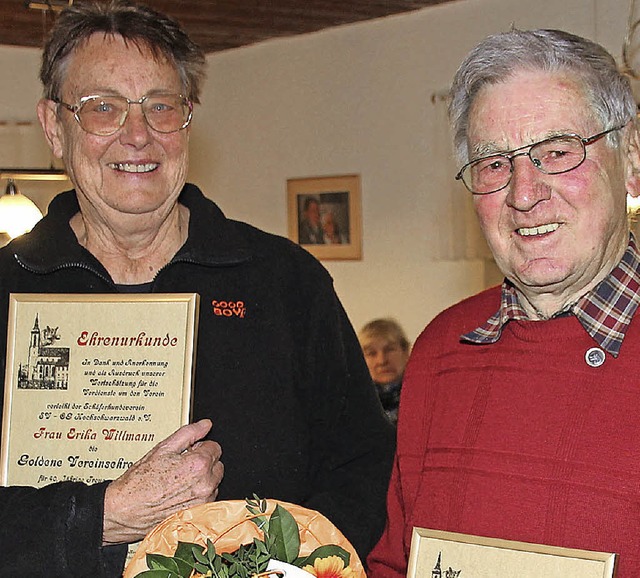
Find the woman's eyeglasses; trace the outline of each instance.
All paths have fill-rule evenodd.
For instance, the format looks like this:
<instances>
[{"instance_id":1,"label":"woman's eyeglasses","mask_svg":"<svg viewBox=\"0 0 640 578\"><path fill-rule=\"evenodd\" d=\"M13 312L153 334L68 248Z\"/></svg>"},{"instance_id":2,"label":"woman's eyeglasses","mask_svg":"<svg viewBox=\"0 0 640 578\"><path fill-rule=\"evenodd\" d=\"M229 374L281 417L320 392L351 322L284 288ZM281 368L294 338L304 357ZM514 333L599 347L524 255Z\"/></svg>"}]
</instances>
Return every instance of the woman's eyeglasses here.
<instances>
[{"instance_id":1,"label":"woman's eyeglasses","mask_svg":"<svg viewBox=\"0 0 640 578\"><path fill-rule=\"evenodd\" d=\"M130 100L126 97L94 95L81 97L76 105L71 105L59 100L53 101L71 111L79 125L88 133L100 136L109 136L114 134L125 124L131 104L140 104L147 124L154 130L161 133L170 133L178 131L187 127L191 121L193 110L193 106L190 100L181 94L158 94L144 96L138 100Z\"/></svg>"}]
</instances>

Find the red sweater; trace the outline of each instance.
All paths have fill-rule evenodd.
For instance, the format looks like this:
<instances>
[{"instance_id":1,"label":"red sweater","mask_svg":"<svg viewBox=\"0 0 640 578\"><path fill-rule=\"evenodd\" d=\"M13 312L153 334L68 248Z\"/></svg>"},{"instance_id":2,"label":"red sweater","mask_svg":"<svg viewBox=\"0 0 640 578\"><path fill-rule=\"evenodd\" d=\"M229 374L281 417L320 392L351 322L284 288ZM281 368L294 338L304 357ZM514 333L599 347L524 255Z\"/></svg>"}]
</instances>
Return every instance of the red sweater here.
<instances>
[{"instance_id":1,"label":"red sweater","mask_svg":"<svg viewBox=\"0 0 640 578\"><path fill-rule=\"evenodd\" d=\"M617 359L607 354L605 364L594 369L585 362L585 352L596 345L573 315L547 321L510 321L498 342L489 346L460 343L459 336L479 326L499 308L500 294L497 287L469 299L440 314L425 330L415 344L404 378L401 397L396 460L388 494L388 519L384 535L369 557L369 578L405 577L413 526L619 554L617 578L640 577L640 320L632 321Z\"/></svg>"}]
</instances>

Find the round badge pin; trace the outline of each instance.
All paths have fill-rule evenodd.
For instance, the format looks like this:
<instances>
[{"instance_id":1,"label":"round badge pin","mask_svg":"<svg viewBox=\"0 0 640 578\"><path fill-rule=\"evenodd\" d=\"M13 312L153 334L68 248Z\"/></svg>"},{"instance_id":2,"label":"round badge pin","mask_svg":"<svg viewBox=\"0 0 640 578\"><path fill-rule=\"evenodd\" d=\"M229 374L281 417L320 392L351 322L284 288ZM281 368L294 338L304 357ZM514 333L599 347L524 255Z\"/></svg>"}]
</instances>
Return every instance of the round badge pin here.
<instances>
[{"instance_id":1,"label":"round badge pin","mask_svg":"<svg viewBox=\"0 0 640 578\"><path fill-rule=\"evenodd\" d=\"M591 367L598 367L604 364L606 356L604 351L597 347L593 347L588 349L585 355L585 360L587 364Z\"/></svg>"}]
</instances>

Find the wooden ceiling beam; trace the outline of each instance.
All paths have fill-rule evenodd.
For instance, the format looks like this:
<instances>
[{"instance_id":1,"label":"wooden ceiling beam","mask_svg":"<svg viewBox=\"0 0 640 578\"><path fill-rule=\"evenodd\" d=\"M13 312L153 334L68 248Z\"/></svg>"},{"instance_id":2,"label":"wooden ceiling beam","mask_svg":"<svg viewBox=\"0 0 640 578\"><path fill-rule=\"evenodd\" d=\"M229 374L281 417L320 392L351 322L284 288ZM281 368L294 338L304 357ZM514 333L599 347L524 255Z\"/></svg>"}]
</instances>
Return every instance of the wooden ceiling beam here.
<instances>
[{"instance_id":1,"label":"wooden ceiling beam","mask_svg":"<svg viewBox=\"0 0 640 578\"><path fill-rule=\"evenodd\" d=\"M451 0L353 0L346 2L342 0L254 0L147 0L149 5L178 19L196 42L208 53L251 44L271 38L302 34L340 25L392 15L446 2ZM55 16L54 12L27 8L30 0L0 0L0 45L9 45L40 48ZM36 0L43 4L47 0Z\"/></svg>"}]
</instances>

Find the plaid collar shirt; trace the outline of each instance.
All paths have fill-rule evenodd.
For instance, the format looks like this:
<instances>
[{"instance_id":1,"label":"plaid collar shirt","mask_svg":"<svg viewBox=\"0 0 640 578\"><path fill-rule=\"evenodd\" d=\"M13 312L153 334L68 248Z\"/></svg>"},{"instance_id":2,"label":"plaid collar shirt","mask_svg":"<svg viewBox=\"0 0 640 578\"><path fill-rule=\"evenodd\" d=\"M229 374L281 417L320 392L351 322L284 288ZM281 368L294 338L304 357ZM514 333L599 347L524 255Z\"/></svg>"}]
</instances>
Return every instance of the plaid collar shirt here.
<instances>
[{"instance_id":1,"label":"plaid collar shirt","mask_svg":"<svg viewBox=\"0 0 640 578\"><path fill-rule=\"evenodd\" d=\"M640 302L640 257L633 234L631 234L629 244L620 262L603 281L590 291L558 313L554 317L571 314L577 318L585 330L598 344L603 349L614 357L618 356L626 331ZM461 336L461 341L478 344L489 344L497 342L501 335L503 327L511 320L527 320L528 316L520 304L514 287L506 279L502 284L500 309L482 325L471 332Z\"/></svg>"}]
</instances>

